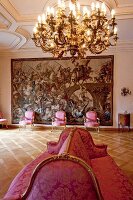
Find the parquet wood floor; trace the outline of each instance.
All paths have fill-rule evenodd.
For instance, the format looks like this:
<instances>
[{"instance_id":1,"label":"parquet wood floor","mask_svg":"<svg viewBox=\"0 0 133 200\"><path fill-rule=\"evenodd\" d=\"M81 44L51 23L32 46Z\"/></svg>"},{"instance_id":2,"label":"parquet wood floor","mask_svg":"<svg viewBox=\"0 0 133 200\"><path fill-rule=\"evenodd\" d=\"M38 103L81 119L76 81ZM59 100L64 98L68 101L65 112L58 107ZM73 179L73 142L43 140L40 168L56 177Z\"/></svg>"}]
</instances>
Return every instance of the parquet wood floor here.
<instances>
[{"instance_id":1,"label":"parquet wood floor","mask_svg":"<svg viewBox=\"0 0 133 200\"><path fill-rule=\"evenodd\" d=\"M29 128L19 131L19 128L9 129L0 129L0 199L4 195L8 188L11 182L16 175L24 166L37 157L41 153L46 150L46 145L47 141L57 141L60 134L62 130L60 129L55 131L51 133L51 128L46 128L34 127L33 131ZM126 132L102 131L101 130L99 134L94 131L90 131L95 143L103 143L108 145L108 153L113 157L117 164L125 173L129 178L129 179L133 184L133 132Z\"/></svg>"}]
</instances>

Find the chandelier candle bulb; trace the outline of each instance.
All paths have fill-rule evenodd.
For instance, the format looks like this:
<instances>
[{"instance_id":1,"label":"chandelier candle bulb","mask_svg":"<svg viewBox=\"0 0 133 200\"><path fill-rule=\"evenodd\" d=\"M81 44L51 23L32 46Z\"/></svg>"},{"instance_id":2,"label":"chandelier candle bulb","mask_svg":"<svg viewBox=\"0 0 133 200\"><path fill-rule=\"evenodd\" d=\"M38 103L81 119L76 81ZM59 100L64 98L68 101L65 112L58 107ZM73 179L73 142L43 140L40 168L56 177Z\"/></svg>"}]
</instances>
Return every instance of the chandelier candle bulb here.
<instances>
[{"instance_id":1,"label":"chandelier candle bulb","mask_svg":"<svg viewBox=\"0 0 133 200\"><path fill-rule=\"evenodd\" d=\"M83 16L87 14L88 11L86 6L84 6L83 9Z\"/></svg>"},{"instance_id":2,"label":"chandelier candle bulb","mask_svg":"<svg viewBox=\"0 0 133 200\"><path fill-rule=\"evenodd\" d=\"M62 6L61 6L64 11L65 9L65 4L64 0L62 0Z\"/></svg>"},{"instance_id":3,"label":"chandelier candle bulb","mask_svg":"<svg viewBox=\"0 0 133 200\"><path fill-rule=\"evenodd\" d=\"M99 10L100 9L100 5L98 1L96 4L96 10Z\"/></svg>"},{"instance_id":4,"label":"chandelier candle bulb","mask_svg":"<svg viewBox=\"0 0 133 200\"><path fill-rule=\"evenodd\" d=\"M33 33L36 34L37 32L37 28L35 26L33 29Z\"/></svg>"},{"instance_id":5,"label":"chandelier candle bulb","mask_svg":"<svg viewBox=\"0 0 133 200\"><path fill-rule=\"evenodd\" d=\"M49 15L50 15L50 10L51 10L49 6L47 8L46 14Z\"/></svg>"},{"instance_id":6,"label":"chandelier candle bulb","mask_svg":"<svg viewBox=\"0 0 133 200\"><path fill-rule=\"evenodd\" d=\"M38 23L42 24L41 23L41 16L39 14L38 19Z\"/></svg>"},{"instance_id":7,"label":"chandelier candle bulb","mask_svg":"<svg viewBox=\"0 0 133 200\"><path fill-rule=\"evenodd\" d=\"M106 13L106 7L104 1L101 6L101 10L105 15Z\"/></svg>"},{"instance_id":8,"label":"chandelier candle bulb","mask_svg":"<svg viewBox=\"0 0 133 200\"><path fill-rule=\"evenodd\" d=\"M51 7L51 15L54 16L54 9L55 8Z\"/></svg>"},{"instance_id":9,"label":"chandelier candle bulb","mask_svg":"<svg viewBox=\"0 0 133 200\"><path fill-rule=\"evenodd\" d=\"M87 9L87 14L88 18L89 18L91 14L89 9L88 11Z\"/></svg>"},{"instance_id":10,"label":"chandelier candle bulb","mask_svg":"<svg viewBox=\"0 0 133 200\"><path fill-rule=\"evenodd\" d=\"M114 32L115 36L117 33L117 29L118 28L114 27Z\"/></svg>"},{"instance_id":11,"label":"chandelier candle bulb","mask_svg":"<svg viewBox=\"0 0 133 200\"><path fill-rule=\"evenodd\" d=\"M111 14L112 18L115 18L115 11L116 10L112 9Z\"/></svg>"},{"instance_id":12,"label":"chandelier candle bulb","mask_svg":"<svg viewBox=\"0 0 133 200\"><path fill-rule=\"evenodd\" d=\"M80 4L81 3L77 2L77 8L79 12L80 10Z\"/></svg>"},{"instance_id":13,"label":"chandelier candle bulb","mask_svg":"<svg viewBox=\"0 0 133 200\"><path fill-rule=\"evenodd\" d=\"M94 2L92 2L91 7L92 11L96 10L95 9L95 5Z\"/></svg>"},{"instance_id":14,"label":"chandelier candle bulb","mask_svg":"<svg viewBox=\"0 0 133 200\"><path fill-rule=\"evenodd\" d=\"M42 14L42 23L45 24L46 22L45 14Z\"/></svg>"},{"instance_id":15,"label":"chandelier candle bulb","mask_svg":"<svg viewBox=\"0 0 133 200\"><path fill-rule=\"evenodd\" d=\"M70 12L71 11L73 11L74 7L72 2L70 0L69 5Z\"/></svg>"},{"instance_id":16,"label":"chandelier candle bulb","mask_svg":"<svg viewBox=\"0 0 133 200\"><path fill-rule=\"evenodd\" d=\"M61 0L58 0L58 7L61 7Z\"/></svg>"}]
</instances>

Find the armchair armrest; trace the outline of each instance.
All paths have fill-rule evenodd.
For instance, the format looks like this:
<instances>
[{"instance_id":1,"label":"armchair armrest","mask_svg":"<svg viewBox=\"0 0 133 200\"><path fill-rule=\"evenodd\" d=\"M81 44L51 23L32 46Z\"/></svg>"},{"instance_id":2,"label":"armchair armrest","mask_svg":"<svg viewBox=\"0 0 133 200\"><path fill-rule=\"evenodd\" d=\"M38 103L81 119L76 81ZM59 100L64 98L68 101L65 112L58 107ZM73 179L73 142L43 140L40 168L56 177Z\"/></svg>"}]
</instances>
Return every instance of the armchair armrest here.
<instances>
[{"instance_id":1,"label":"armchair armrest","mask_svg":"<svg viewBox=\"0 0 133 200\"><path fill-rule=\"evenodd\" d=\"M97 118L97 121L100 125L100 120L101 119Z\"/></svg>"},{"instance_id":2,"label":"armchair armrest","mask_svg":"<svg viewBox=\"0 0 133 200\"><path fill-rule=\"evenodd\" d=\"M85 116L83 116L84 123L87 122L87 117Z\"/></svg>"},{"instance_id":3,"label":"armchair armrest","mask_svg":"<svg viewBox=\"0 0 133 200\"><path fill-rule=\"evenodd\" d=\"M57 117L56 118L55 116L54 121L56 121L56 119L60 121L64 121L65 120Z\"/></svg>"},{"instance_id":4,"label":"armchair armrest","mask_svg":"<svg viewBox=\"0 0 133 200\"><path fill-rule=\"evenodd\" d=\"M54 117L51 118L52 120L53 123L55 120L55 118Z\"/></svg>"},{"instance_id":5,"label":"armchair armrest","mask_svg":"<svg viewBox=\"0 0 133 200\"><path fill-rule=\"evenodd\" d=\"M32 122L34 123L35 117L34 115L32 118Z\"/></svg>"}]
</instances>

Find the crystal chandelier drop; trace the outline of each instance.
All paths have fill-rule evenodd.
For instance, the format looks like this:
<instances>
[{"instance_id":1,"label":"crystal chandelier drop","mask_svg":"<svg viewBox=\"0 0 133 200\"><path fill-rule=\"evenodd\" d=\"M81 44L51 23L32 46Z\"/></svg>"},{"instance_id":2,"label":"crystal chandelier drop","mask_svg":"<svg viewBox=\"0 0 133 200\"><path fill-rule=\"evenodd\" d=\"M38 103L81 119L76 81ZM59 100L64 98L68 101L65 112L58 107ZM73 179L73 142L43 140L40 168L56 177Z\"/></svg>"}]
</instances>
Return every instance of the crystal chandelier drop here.
<instances>
[{"instance_id":1,"label":"crystal chandelier drop","mask_svg":"<svg viewBox=\"0 0 133 200\"><path fill-rule=\"evenodd\" d=\"M90 11L87 7L83 7L82 11L81 11L79 2L75 1L69 3L69 11L66 9L64 0L58 0L58 7L55 13L54 8L47 7L46 15L44 14L38 17L38 21L33 31L33 38L32 38L35 43L36 47L41 47L44 52L48 52L52 53L54 57L62 58L68 55L72 57L82 58L86 56L87 51L89 51L93 54L100 54L110 46L115 46L118 38L117 35L117 31L115 19L115 12L113 9L111 12L111 17L109 20L107 17L105 4L100 2L92 3Z\"/></svg>"}]
</instances>

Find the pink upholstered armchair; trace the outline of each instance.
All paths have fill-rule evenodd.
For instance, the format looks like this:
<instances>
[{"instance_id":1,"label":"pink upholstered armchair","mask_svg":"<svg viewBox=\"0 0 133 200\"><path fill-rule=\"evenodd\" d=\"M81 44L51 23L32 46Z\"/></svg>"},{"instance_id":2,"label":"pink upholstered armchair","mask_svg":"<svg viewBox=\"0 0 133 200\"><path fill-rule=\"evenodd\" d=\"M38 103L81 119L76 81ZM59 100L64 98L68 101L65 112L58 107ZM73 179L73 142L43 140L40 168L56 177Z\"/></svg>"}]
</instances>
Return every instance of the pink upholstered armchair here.
<instances>
[{"instance_id":1,"label":"pink upholstered armchair","mask_svg":"<svg viewBox=\"0 0 133 200\"><path fill-rule=\"evenodd\" d=\"M97 113L94 111L89 111L86 113L86 117L84 119L84 126L87 127L93 127L97 129L99 133L99 129L100 121L98 117L97 119Z\"/></svg>"},{"instance_id":2,"label":"pink upholstered armchair","mask_svg":"<svg viewBox=\"0 0 133 200\"><path fill-rule=\"evenodd\" d=\"M55 114L55 116L52 120L52 130L53 132L53 127L56 126L62 126L66 127L66 113L63 111L57 111Z\"/></svg>"},{"instance_id":3,"label":"pink upholstered armchair","mask_svg":"<svg viewBox=\"0 0 133 200\"><path fill-rule=\"evenodd\" d=\"M2 112L0 112L0 125L1 123L3 127L3 125L7 126L5 127L8 128L7 123L7 119L4 118Z\"/></svg>"},{"instance_id":4,"label":"pink upholstered armchair","mask_svg":"<svg viewBox=\"0 0 133 200\"><path fill-rule=\"evenodd\" d=\"M34 111L26 111L24 117L22 117L21 121L19 123L19 127L25 127L26 129L26 125L30 125L33 126L34 124L34 117L35 115Z\"/></svg>"}]
</instances>

